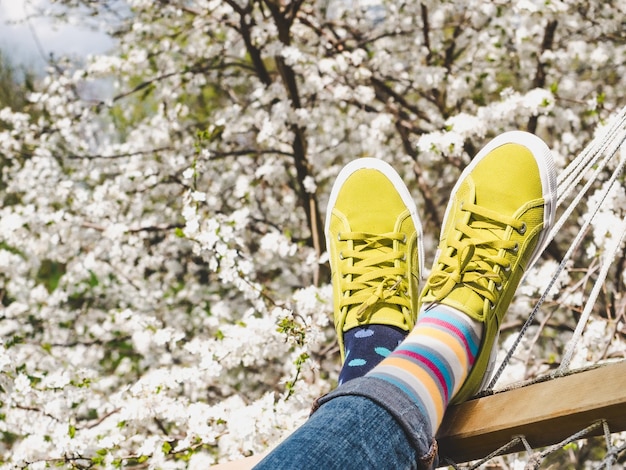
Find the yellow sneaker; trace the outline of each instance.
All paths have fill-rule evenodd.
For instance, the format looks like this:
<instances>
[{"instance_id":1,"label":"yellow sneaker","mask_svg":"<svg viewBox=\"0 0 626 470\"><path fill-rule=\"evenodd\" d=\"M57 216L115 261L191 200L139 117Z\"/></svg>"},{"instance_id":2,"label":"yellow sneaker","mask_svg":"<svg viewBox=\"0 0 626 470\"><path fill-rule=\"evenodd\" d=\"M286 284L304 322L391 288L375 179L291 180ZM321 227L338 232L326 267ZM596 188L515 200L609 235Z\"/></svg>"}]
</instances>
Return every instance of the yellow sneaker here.
<instances>
[{"instance_id":1,"label":"yellow sneaker","mask_svg":"<svg viewBox=\"0 0 626 470\"><path fill-rule=\"evenodd\" d=\"M524 132L515 131L502 134L490 142L474 159L464 171L453 189L445 214L437 253L433 267L420 298L422 308L432 303L441 303L452 307L483 323L482 342L474 364L466 380L451 402L456 403L467 400L480 391L489 378L487 372L493 365L492 350L505 314L524 272L532 266L544 249L550 227L553 223L556 201L556 179L554 163L549 149L543 141L534 135Z\"/></svg>"},{"instance_id":2,"label":"yellow sneaker","mask_svg":"<svg viewBox=\"0 0 626 470\"><path fill-rule=\"evenodd\" d=\"M339 174L330 194L325 224L325 231L332 275L334 306L334 321L339 343L342 363L345 359L343 333L353 327L368 324L384 324L410 331L415 324L419 291L419 276L422 271L422 238L421 225L413 199L400 177L386 162L372 158L360 158L349 163Z\"/></svg>"}]
</instances>

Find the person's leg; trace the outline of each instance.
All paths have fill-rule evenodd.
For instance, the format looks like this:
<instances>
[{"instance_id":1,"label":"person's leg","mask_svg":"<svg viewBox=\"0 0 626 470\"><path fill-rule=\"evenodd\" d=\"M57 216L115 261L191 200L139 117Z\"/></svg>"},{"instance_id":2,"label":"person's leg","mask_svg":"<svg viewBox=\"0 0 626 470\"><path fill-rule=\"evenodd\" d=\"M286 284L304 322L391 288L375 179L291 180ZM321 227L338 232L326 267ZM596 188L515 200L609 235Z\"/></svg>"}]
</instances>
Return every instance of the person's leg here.
<instances>
[{"instance_id":1,"label":"person's leg","mask_svg":"<svg viewBox=\"0 0 626 470\"><path fill-rule=\"evenodd\" d=\"M415 324L419 291L418 285L423 257L421 245L421 226L413 199L400 177L388 164L376 159L365 158L352 161L339 174L329 198L325 229L331 265L334 300L335 323L343 366L339 378L340 385L362 377L395 349ZM417 415L409 438L392 415L374 401L363 397L347 396L330 402L315 412L305 424L274 450L256 468L279 469L283 468L312 469L415 468L421 457L428 467L437 453L431 448L431 433L425 421Z\"/></svg>"},{"instance_id":2,"label":"person's leg","mask_svg":"<svg viewBox=\"0 0 626 470\"><path fill-rule=\"evenodd\" d=\"M476 359L482 335L482 324L459 312L442 304L423 309L420 313L416 326L403 343L385 360L380 363L368 376L384 380L404 390L428 417L431 428L436 431L442 420L446 407L465 380Z\"/></svg>"},{"instance_id":3,"label":"person's leg","mask_svg":"<svg viewBox=\"0 0 626 470\"><path fill-rule=\"evenodd\" d=\"M448 403L466 401L479 392L485 381L492 357L493 346L501 323L524 272L534 263L545 247L548 232L553 221L556 198L556 179L553 161L548 147L536 135L520 132L502 134L485 147L464 171L452 192L444 219L436 260L420 298L421 308L415 328L397 349L364 377L348 383L326 396L323 401L346 395L366 396L380 403L400 421L404 419L393 403L387 404L381 392L382 383L400 390L428 420L432 431L435 435Z\"/></svg>"},{"instance_id":4,"label":"person's leg","mask_svg":"<svg viewBox=\"0 0 626 470\"><path fill-rule=\"evenodd\" d=\"M344 396L327 403L312 414L308 421L268 455L255 469L296 469L300 470L313 469L336 470L389 469L417 469L419 458L428 454L431 440L426 432L420 431L422 439L418 447L408 439L393 416L382 407L367 398L359 396ZM428 462L423 468L429 468L432 462ZM434 458L436 452L432 451L429 456Z\"/></svg>"},{"instance_id":5,"label":"person's leg","mask_svg":"<svg viewBox=\"0 0 626 470\"><path fill-rule=\"evenodd\" d=\"M303 426L261 462L258 468L362 468L365 463L358 455L363 448L374 448L377 452L367 464L375 468L428 468L437 462L434 438L449 400L463 401L478 392L484 381L498 329L524 272L533 264L545 246L546 236L553 221L556 192L554 168L548 147L531 134L515 132L502 135L484 148L464 172L454 189L444 219L437 258L422 295L422 312L414 330L398 348L365 376L349 381L319 400L317 410ZM389 462L380 446L391 440L403 450L406 443L416 452L412 455L404 451L393 454L393 461ZM380 415L371 413L387 427L383 434L368 432L375 424L369 414L372 409L381 409ZM350 402L353 397L365 397L363 408L355 408ZM335 466L334 462L345 453L351 454L343 467ZM291 467L289 461L293 453L298 453L298 466ZM371 306L368 298L363 305ZM350 420L343 413L346 409Z\"/></svg>"},{"instance_id":6,"label":"person's leg","mask_svg":"<svg viewBox=\"0 0 626 470\"><path fill-rule=\"evenodd\" d=\"M545 241L554 218L556 199L556 180L554 164L548 147L536 135L520 132L511 132L499 136L480 152L464 172L452 192L444 219L436 261L420 299L422 305L417 326L405 341L374 375L384 379L386 374L399 379L392 371L405 371L417 365L420 374L427 370L428 378L418 381L444 390L445 400L436 403L438 410L436 420L440 423L447 402L453 398L455 402L464 401L478 392L483 383L500 325L524 272L534 263L545 247ZM433 373L434 349L442 355L435 368L443 374ZM412 377L402 384L412 390L420 387L411 385ZM434 336L441 347L433 346Z\"/></svg>"}]
</instances>

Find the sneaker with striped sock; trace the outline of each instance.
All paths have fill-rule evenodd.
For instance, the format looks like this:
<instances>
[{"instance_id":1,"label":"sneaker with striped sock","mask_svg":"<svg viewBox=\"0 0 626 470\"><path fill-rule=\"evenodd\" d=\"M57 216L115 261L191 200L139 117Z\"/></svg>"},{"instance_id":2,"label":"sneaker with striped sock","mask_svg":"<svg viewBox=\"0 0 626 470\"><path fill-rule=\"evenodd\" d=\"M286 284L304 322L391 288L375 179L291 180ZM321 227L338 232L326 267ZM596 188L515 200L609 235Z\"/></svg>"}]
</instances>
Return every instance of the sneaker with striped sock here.
<instances>
[{"instance_id":1,"label":"sneaker with striped sock","mask_svg":"<svg viewBox=\"0 0 626 470\"><path fill-rule=\"evenodd\" d=\"M537 259L545 247L549 230L553 222L556 200L556 179L554 165L549 149L541 139L529 133L516 131L503 134L491 141L474 159L464 171L452 191L445 215L434 265L420 297L420 311L415 328L393 353L367 375L384 380L403 390L430 420L432 432L436 433L448 404L467 400L480 391L485 382L499 328L523 274Z\"/></svg>"}]
</instances>

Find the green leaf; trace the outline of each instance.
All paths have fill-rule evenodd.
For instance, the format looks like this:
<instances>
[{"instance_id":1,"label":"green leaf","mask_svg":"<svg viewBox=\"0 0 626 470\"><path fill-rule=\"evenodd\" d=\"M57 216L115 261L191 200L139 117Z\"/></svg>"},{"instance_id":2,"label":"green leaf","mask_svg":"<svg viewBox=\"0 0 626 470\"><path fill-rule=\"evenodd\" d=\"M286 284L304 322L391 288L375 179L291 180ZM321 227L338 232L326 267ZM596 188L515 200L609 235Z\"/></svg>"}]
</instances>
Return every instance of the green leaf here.
<instances>
[{"instance_id":1,"label":"green leaf","mask_svg":"<svg viewBox=\"0 0 626 470\"><path fill-rule=\"evenodd\" d=\"M167 455L168 454L171 452L172 448L171 444L169 442L165 441L162 446L162 449L163 453Z\"/></svg>"},{"instance_id":2,"label":"green leaf","mask_svg":"<svg viewBox=\"0 0 626 470\"><path fill-rule=\"evenodd\" d=\"M36 275L36 282L45 286L49 293L52 293L57 287L61 278L66 273L66 264L47 259L43 259Z\"/></svg>"},{"instance_id":3,"label":"green leaf","mask_svg":"<svg viewBox=\"0 0 626 470\"><path fill-rule=\"evenodd\" d=\"M553 82L550 86L550 90L552 94L556 94L558 91L558 82Z\"/></svg>"},{"instance_id":4,"label":"green leaf","mask_svg":"<svg viewBox=\"0 0 626 470\"><path fill-rule=\"evenodd\" d=\"M76 428L74 425L70 424L68 429L68 433L69 437L73 439L75 437L76 433Z\"/></svg>"},{"instance_id":5,"label":"green leaf","mask_svg":"<svg viewBox=\"0 0 626 470\"><path fill-rule=\"evenodd\" d=\"M90 276L88 281L88 285L93 288L99 285L99 281L97 277L93 271L91 270L89 270Z\"/></svg>"}]
</instances>

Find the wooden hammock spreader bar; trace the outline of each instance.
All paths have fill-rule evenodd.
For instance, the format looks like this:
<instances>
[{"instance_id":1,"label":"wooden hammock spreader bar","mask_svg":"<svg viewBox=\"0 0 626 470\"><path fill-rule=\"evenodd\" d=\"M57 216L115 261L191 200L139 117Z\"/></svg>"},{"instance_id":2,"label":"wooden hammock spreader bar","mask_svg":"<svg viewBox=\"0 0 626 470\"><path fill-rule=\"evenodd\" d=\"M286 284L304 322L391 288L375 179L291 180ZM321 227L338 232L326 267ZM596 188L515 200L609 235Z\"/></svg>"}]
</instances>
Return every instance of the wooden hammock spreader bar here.
<instances>
[{"instance_id":1,"label":"wooden hammock spreader bar","mask_svg":"<svg viewBox=\"0 0 626 470\"><path fill-rule=\"evenodd\" d=\"M626 361L624 361L504 391L449 407L437 437L440 454L457 463L478 460L510 442L517 436L523 436L533 449L558 443L595 422L605 420L613 433L626 430ZM524 451L522 444L509 450L511 452ZM597 434L602 434L602 427L598 427Z\"/></svg>"}]
</instances>

